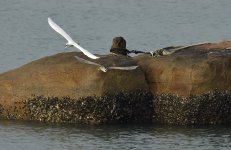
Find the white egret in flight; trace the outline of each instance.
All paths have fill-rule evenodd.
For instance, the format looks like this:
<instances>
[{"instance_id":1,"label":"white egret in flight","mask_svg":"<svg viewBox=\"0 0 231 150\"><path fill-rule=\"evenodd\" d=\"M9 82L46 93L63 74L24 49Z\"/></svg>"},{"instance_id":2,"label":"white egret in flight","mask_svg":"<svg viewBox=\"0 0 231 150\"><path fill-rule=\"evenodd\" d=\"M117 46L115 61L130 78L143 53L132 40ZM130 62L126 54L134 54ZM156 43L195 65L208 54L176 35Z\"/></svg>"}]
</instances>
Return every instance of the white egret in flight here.
<instances>
[{"instance_id":1,"label":"white egret in flight","mask_svg":"<svg viewBox=\"0 0 231 150\"><path fill-rule=\"evenodd\" d=\"M91 53L87 50L83 48L72 39L63 29L59 26L50 18L48 18L48 22L51 27L57 32L64 37L67 41L66 46L68 47L73 46L80 50L81 51L87 56L92 59L96 59L100 58L96 56Z\"/></svg>"}]
</instances>

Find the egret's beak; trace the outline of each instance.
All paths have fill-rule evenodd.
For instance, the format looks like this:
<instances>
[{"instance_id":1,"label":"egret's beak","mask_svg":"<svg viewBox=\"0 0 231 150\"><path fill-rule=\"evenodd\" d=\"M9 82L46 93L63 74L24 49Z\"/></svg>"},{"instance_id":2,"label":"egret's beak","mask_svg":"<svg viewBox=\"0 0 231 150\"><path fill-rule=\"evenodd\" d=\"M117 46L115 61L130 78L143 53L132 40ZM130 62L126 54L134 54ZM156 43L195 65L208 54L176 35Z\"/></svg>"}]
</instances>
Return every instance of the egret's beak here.
<instances>
[{"instance_id":1,"label":"egret's beak","mask_svg":"<svg viewBox=\"0 0 231 150\"><path fill-rule=\"evenodd\" d=\"M66 49L72 46L70 45L66 45L65 48Z\"/></svg>"}]
</instances>

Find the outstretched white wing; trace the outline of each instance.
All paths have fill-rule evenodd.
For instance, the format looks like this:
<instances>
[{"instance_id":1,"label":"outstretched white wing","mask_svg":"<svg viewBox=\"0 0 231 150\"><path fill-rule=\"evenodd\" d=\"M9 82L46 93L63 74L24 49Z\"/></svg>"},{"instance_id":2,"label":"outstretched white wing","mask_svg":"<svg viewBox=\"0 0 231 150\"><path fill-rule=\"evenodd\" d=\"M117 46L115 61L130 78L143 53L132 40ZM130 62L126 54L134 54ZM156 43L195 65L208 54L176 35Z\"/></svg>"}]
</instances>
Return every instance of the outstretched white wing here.
<instances>
[{"instance_id":1,"label":"outstretched white wing","mask_svg":"<svg viewBox=\"0 0 231 150\"><path fill-rule=\"evenodd\" d=\"M83 48L74 41L63 29L59 26L50 18L48 18L48 22L51 27L57 32L61 35L67 40L69 45L72 45L81 51L87 56L92 59L96 59L100 58L96 56L91 53L87 50Z\"/></svg>"},{"instance_id":2,"label":"outstretched white wing","mask_svg":"<svg viewBox=\"0 0 231 150\"><path fill-rule=\"evenodd\" d=\"M97 66L101 67L103 65L97 64L97 63L86 60L77 56L74 56L78 61L84 63Z\"/></svg>"},{"instance_id":3,"label":"outstretched white wing","mask_svg":"<svg viewBox=\"0 0 231 150\"><path fill-rule=\"evenodd\" d=\"M133 70L137 68L139 66L134 66L120 67L108 67L108 69L107 68L102 65L98 64L97 63L86 60L77 56L74 56L79 62L88 64L98 66L100 70L104 71L102 72L107 72L107 70L110 69L127 70Z\"/></svg>"},{"instance_id":4,"label":"outstretched white wing","mask_svg":"<svg viewBox=\"0 0 231 150\"><path fill-rule=\"evenodd\" d=\"M69 43L70 43L74 42L72 38L59 26L50 18L48 18L48 22L51 27L57 32L65 38L68 42Z\"/></svg>"},{"instance_id":5,"label":"outstretched white wing","mask_svg":"<svg viewBox=\"0 0 231 150\"><path fill-rule=\"evenodd\" d=\"M100 58L96 56L91 53L83 48L79 45L73 41L73 43L72 43L74 47L75 47L80 50L87 56L92 59L96 59Z\"/></svg>"},{"instance_id":6,"label":"outstretched white wing","mask_svg":"<svg viewBox=\"0 0 231 150\"><path fill-rule=\"evenodd\" d=\"M125 67L108 67L108 69L113 69L126 70L133 70L137 68L139 66L129 66Z\"/></svg>"}]
</instances>

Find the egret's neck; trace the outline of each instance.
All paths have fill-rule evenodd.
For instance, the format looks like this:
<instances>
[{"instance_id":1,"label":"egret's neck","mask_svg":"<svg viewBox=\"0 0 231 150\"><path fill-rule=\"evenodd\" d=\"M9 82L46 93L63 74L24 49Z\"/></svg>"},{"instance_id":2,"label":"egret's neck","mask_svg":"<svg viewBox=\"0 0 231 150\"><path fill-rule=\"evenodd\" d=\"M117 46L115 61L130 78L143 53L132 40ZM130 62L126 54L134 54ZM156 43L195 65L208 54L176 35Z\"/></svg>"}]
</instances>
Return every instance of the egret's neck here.
<instances>
[{"instance_id":1,"label":"egret's neck","mask_svg":"<svg viewBox=\"0 0 231 150\"><path fill-rule=\"evenodd\" d=\"M74 46L72 44L66 43L65 48L68 48Z\"/></svg>"}]
</instances>

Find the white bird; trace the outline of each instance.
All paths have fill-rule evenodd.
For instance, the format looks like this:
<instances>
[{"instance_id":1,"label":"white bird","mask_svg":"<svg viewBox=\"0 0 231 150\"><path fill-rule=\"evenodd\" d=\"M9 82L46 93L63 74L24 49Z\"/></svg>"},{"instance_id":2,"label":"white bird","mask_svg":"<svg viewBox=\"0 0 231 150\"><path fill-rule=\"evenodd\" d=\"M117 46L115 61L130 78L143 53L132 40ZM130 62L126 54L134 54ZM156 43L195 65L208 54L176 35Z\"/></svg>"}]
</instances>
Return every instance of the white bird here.
<instances>
[{"instance_id":1,"label":"white bird","mask_svg":"<svg viewBox=\"0 0 231 150\"><path fill-rule=\"evenodd\" d=\"M107 69L111 69L126 70L133 70L137 68L139 66L134 66L120 67L112 67L114 66L110 67L106 67L97 63L86 60L77 56L74 56L79 62L88 64L98 66L101 71L106 72L109 70Z\"/></svg>"},{"instance_id":2,"label":"white bird","mask_svg":"<svg viewBox=\"0 0 231 150\"><path fill-rule=\"evenodd\" d=\"M57 32L64 37L67 41L66 46L68 47L73 46L80 50L81 51L87 56L92 59L96 59L100 58L96 56L91 53L87 50L83 48L74 41L63 29L59 26L50 18L48 18L48 22L51 27Z\"/></svg>"}]
</instances>

